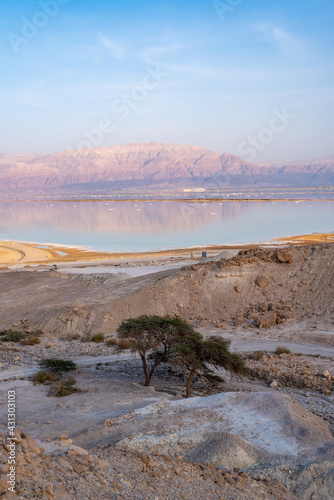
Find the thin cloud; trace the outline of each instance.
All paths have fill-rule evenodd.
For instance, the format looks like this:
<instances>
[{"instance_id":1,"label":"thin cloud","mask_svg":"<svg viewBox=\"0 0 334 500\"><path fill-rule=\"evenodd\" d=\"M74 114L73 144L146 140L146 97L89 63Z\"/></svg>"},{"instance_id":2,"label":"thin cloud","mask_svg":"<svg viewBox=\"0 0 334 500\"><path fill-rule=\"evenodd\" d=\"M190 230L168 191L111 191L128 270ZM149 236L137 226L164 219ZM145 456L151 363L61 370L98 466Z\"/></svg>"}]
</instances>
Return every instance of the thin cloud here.
<instances>
[{"instance_id":1,"label":"thin cloud","mask_svg":"<svg viewBox=\"0 0 334 500\"><path fill-rule=\"evenodd\" d=\"M103 35L99 34L99 40L102 45L110 54L114 59L120 60L123 58L124 52L123 48L115 41L108 38Z\"/></svg>"},{"instance_id":2,"label":"thin cloud","mask_svg":"<svg viewBox=\"0 0 334 500\"><path fill-rule=\"evenodd\" d=\"M182 49L189 48L184 45L176 43L172 43L174 44L152 46L146 47L140 52L140 57L145 63L150 64L162 64L161 60L158 61L157 58L158 57L171 54Z\"/></svg>"},{"instance_id":3,"label":"thin cloud","mask_svg":"<svg viewBox=\"0 0 334 500\"><path fill-rule=\"evenodd\" d=\"M302 44L298 38L280 26L275 26L269 23L260 23L262 24L251 25L251 33L261 41L264 41L271 44L280 49L289 50L293 49L302 48Z\"/></svg>"}]
</instances>

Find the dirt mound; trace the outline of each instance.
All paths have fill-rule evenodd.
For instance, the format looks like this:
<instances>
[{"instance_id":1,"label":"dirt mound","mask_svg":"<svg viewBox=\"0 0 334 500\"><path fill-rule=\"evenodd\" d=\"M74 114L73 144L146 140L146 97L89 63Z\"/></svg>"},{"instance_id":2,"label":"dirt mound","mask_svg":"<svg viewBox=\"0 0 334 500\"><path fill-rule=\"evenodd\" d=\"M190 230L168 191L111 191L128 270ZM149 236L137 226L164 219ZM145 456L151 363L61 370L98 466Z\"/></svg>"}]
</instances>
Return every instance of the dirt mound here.
<instances>
[{"instance_id":1,"label":"dirt mound","mask_svg":"<svg viewBox=\"0 0 334 500\"><path fill-rule=\"evenodd\" d=\"M127 449L158 454L167 454L171 456L183 456L185 460L197 458L201 463L205 462L205 457L209 458L211 463L223 468L243 467L275 460L290 460L295 457L307 457L312 449L312 456L321 455L318 449L326 443L334 449L334 440L326 422L306 410L287 396L274 393L240 393L222 393L207 397L180 401L158 403L133 412L123 417L106 421L105 425L110 428L110 440L113 435L124 436L117 445L121 449Z\"/></svg>"},{"instance_id":2,"label":"dirt mound","mask_svg":"<svg viewBox=\"0 0 334 500\"><path fill-rule=\"evenodd\" d=\"M319 318L330 325L334 317L334 244L324 244L288 248L270 249L257 248L240 252L231 259L206 262L183 268L116 282L99 276L92 279L73 277L65 279L57 273L9 272L1 274L0 311L1 322L0 328L24 328L28 326L54 335L98 333L113 333L122 320L142 314L178 315L190 321L196 326L239 326L269 328L288 321L315 320ZM76 312L79 308L82 312L80 316ZM21 319L26 318L25 325Z\"/></svg>"}]
</instances>

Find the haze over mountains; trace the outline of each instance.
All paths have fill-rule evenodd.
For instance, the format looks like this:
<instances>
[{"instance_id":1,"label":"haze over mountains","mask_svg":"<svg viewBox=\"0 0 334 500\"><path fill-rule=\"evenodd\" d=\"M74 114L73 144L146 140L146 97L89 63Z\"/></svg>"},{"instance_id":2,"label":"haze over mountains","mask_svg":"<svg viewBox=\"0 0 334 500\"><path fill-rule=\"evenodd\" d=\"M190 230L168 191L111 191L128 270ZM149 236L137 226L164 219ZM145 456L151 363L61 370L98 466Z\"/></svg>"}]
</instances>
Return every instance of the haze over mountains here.
<instances>
[{"instance_id":1,"label":"haze over mountains","mask_svg":"<svg viewBox=\"0 0 334 500\"><path fill-rule=\"evenodd\" d=\"M334 184L334 155L313 160L252 164L247 162L236 156L226 153L221 155L199 147L184 145L173 145L157 143L142 143L119 146L68 151L46 155L35 154L0 154L0 193L29 192L64 192L64 190L81 191L98 191L139 187L144 188L226 188L234 186L256 187L275 186L291 186L295 187Z\"/></svg>"}]
</instances>

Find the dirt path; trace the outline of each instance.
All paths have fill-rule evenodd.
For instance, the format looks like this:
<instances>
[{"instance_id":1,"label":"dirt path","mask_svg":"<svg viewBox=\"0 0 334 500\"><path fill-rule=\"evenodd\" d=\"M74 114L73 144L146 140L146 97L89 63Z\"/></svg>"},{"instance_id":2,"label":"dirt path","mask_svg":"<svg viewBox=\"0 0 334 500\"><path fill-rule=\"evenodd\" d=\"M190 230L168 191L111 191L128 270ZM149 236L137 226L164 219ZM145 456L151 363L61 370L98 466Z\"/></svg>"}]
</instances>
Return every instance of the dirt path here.
<instances>
[{"instance_id":1,"label":"dirt path","mask_svg":"<svg viewBox=\"0 0 334 500\"><path fill-rule=\"evenodd\" d=\"M278 346L282 346L288 348L292 353L308 355L319 355L325 358L334 359L334 347L303 343L269 340L255 340L249 339L247 340L232 340L231 345L231 350L235 352L247 352L251 351L262 350L270 352L274 352ZM95 356L86 356L78 358L72 358L79 368L94 366L98 363L111 363L119 361L134 359L134 355L130 353L123 353L118 355L114 354ZM0 372L0 380L9 379L14 377L18 378L30 376L38 371L38 366L32 366L14 367ZM224 335L225 339L229 336Z\"/></svg>"},{"instance_id":2,"label":"dirt path","mask_svg":"<svg viewBox=\"0 0 334 500\"><path fill-rule=\"evenodd\" d=\"M334 358L334 347L303 343L281 341L271 340L242 340L238 341L231 341L231 350L238 352L246 352L250 351L263 350L271 352L274 352L278 346L282 346L288 348L291 352L296 354L315 355L320 355L327 358Z\"/></svg>"},{"instance_id":3,"label":"dirt path","mask_svg":"<svg viewBox=\"0 0 334 500\"><path fill-rule=\"evenodd\" d=\"M133 355L129 353L123 353L118 355L94 356L88 356L77 358L72 358L79 368L93 366L100 362L107 363L115 362L123 360L129 360L133 359ZM37 372L40 368L36 365L32 366L14 367L0 372L0 380L9 379L14 377L18 378L25 377L32 375Z\"/></svg>"}]
</instances>

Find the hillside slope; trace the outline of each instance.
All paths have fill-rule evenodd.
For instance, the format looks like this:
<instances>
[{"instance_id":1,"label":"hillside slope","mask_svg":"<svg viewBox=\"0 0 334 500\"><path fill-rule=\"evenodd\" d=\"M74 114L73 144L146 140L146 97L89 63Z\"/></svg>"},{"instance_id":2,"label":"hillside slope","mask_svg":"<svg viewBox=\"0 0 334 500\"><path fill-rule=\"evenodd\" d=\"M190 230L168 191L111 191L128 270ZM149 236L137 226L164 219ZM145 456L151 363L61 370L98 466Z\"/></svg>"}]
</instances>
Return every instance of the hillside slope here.
<instances>
[{"instance_id":1,"label":"hillside slope","mask_svg":"<svg viewBox=\"0 0 334 500\"><path fill-rule=\"evenodd\" d=\"M65 275L54 272L7 272L2 274L2 290L0 294L0 329L15 327L40 329L49 334L57 336L77 334L83 335L102 332L109 334L115 331L120 322L127 318L143 314L178 315L190 321L196 326L212 326L225 327L238 326L267 328L286 322L293 324L303 321L312 325L320 321L330 326L334 317L334 245L325 245L292 247L288 250L254 249L243 251L231 259L214 261L136 278L129 278L122 281L107 275ZM16 300L19 291L21 301Z\"/></svg>"}]
</instances>

